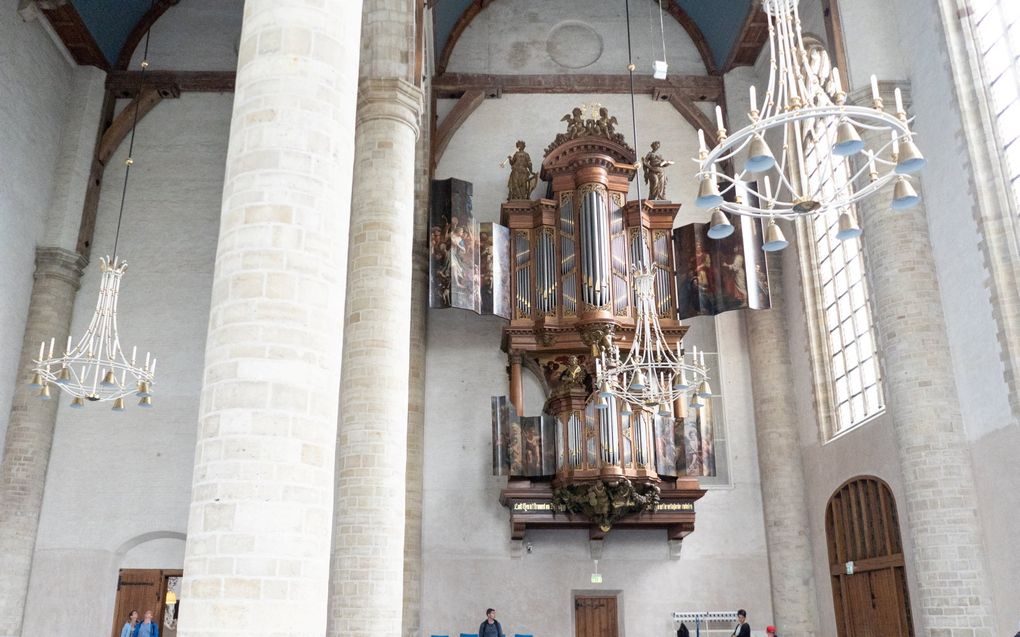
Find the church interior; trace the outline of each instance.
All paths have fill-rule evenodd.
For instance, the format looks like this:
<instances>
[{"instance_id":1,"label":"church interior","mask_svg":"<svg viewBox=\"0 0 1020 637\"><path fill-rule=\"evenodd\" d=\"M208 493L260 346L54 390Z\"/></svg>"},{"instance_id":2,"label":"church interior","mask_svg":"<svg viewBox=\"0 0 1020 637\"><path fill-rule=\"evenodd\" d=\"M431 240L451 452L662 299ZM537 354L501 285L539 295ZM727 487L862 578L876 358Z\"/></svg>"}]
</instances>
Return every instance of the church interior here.
<instances>
[{"instance_id":1,"label":"church interior","mask_svg":"<svg viewBox=\"0 0 1020 637\"><path fill-rule=\"evenodd\" d=\"M1016 633L1020 617L1020 185L1020 2L1007 0L20 0L0 6L0 513L0 637L58 633L120 637L310 636L497 637L999 637Z\"/></svg>"}]
</instances>

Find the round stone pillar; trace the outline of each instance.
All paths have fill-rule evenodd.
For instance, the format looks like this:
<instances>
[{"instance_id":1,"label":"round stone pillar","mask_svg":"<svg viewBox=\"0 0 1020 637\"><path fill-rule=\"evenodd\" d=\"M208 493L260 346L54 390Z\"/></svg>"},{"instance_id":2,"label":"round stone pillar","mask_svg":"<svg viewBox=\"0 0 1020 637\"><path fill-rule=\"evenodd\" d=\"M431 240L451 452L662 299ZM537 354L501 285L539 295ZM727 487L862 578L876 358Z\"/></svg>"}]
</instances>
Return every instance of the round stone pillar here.
<instances>
[{"instance_id":1,"label":"round stone pillar","mask_svg":"<svg viewBox=\"0 0 1020 637\"><path fill-rule=\"evenodd\" d=\"M425 375L429 281L429 251L430 139L427 126L423 126L418 138L416 154L416 181L413 260L412 302L409 347L409 374L408 417L405 504L404 579L402 633L403 637L417 637L420 626L421 594L424 437Z\"/></svg>"},{"instance_id":2,"label":"round stone pillar","mask_svg":"<svg viewBox=\"0 0 1020 637\"><path fill-rule=\"evenodd\" d=\"M866 254L889 413L894 427L903 476L906 528L913 545L913 569L907 577L916 577L921 600L915 600L922 634L943 637L992 637L993 631L986 571L976 509L973 470L956 390L924 204L905 210L890 210L892 186L859 204L858 211L863 232L862 244ZM864 106L871 106L870 89L856 92L850 100ZM884 104L894 104L892 82L882 82ZM887 139L865 138L869 148L880 148ZM923 139L917 140L923 153L945 152L937 148L925 148ZM904 97L909 101L909 87L903 83ZM921 193L921 186L915 178L913 186Z\"/></svg>"},{"instance_id":3,"label":"round stone pillar","mask_svg":"<svg viewBox=\"0 0 1020 637\"><path fill-rule=\"evenodd\" d=\"M36 253L36 268L17 375L18 385L14 393L0 468L0 637L20 637L49 458L53 439L60 389L52 387L52 400L43 402L27 384L32 376L32 361L38 354L39 344L52 338L62 345L68 337L73 307L86 259L77 253L59 248L39 248Z\"/></svg>"},{"instance_id":4,"label":"round stone pillar","mask_svg":"<svg viewBox=\"0 0 1020 637\"><path fill-rule=\"evenodd\" d=\"M746 312L759 466L775 623L790 637L813 637L818 635L816 590L813 572L813 558L802 457L797 428L796 409L790 389L793 385L792 363L789 355L780 259L769 258L769 268L772 310Z\"/></svg>"},{"instance_id":5,"label":"round stone pillar","mask_svg":"<svg viewBox=\"0 0 1020 637\"><path fill-rule=\"evenodd\" d=\"M421 91L411 83L397 78L363 78L359 97L356 158L350 236L346 316L344 332L335 519L329 635L348 637L401 634L403 608L406 470L408 431L409 336L411 330L415 189L415 144L422 98Z\"/></svg>"},{"instance_id":6,"label":"round stone pillar","mask_svg":"<svg viewBox=\"0 0 1020 637\"><path fill-rule=\"evenodd\" d=\"M362 1L247 0L245 4L211 304L183 582L180 636L185 637L231 634L281 637L325 634L342 327Z\"/></svg>"}]
</instances>

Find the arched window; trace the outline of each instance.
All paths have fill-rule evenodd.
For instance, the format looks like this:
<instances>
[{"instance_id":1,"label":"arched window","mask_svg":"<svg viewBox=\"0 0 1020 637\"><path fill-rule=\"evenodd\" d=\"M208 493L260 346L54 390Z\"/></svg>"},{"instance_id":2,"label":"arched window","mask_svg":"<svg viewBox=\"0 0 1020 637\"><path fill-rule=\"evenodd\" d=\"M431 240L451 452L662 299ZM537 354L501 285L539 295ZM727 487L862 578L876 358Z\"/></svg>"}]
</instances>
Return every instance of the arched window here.
<instances>
[{"instance_id":1,"label":"arched window","mask_svg":"<svg viewBox=\"0 0 1020 637\"><path fill-rule=\"evenodd\" d=\"M1020 3L1015 0L972 0L970 3L975 42L980 59L983 78L987 86L998 140L1001 146L1006 173L1015 208L1020 200L1020 65Z\"/></svg>"},{"instance_id":2,"label":"arched window","mask_svg":"<svg viewBox=\"0 0 1020 637\"><path fill-rule=\"evenodd\" d=\"M874 416L885 408L875 334L870 305L870 290L865 274L865 261L860 239L836 240L838 214L832 213L805 221L800 230L802 263L810 325L814 333L812 340L819 412L825 437L829 438ZM818 160L829 155L836 138L836 126L817 119L805 129L804 175L813 190L819 188L829 198L846 189L850 175L848 166ZM828 54L820 42L805 38L805 45L809 54L808 73L816 79L815 101L829 100L827 84L831 67Z\"/></svg>"}]
</instances>

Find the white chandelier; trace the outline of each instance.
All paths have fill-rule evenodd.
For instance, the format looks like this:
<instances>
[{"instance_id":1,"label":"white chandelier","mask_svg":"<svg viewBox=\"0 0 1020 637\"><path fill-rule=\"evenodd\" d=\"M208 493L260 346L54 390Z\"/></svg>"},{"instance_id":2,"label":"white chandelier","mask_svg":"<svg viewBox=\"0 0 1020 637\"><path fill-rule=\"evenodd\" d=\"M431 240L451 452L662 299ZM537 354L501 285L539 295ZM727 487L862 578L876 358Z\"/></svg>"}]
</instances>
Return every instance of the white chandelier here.
<instances>
[{"instance_id":1,"label":"white chandelier","mask_svg":"<svg viewBox=\"0 0 1020 637\"><path fill-rule=\"evenodd\" d=\"M895 114L885 112L875 76L871 76L872 107L847 105L838 68L820 78L811 68L811 59L804 45L797 0L760 0L769 24L770 75L765 95L759 103L754 85L750 86L749 124L729 136L719 106L716 110L718 144L710 149L706 146L704 132L699 130L699 208L714 208L709 236L716 238L728 237L734 230L725 213L768 219L764 245L766 251L782 250L787 243L775 220L823 214L831 210L840 210L838 240L858 237L861 233L854 214L854 204L869 197L894 180L893 209L908 208L920 201L907 176L924 168L925 160L913 142L899 88L895 90ZM819 171L840 172L846 177L833 184L823 179L810 179L805 170L808 130L836 131L831 144L815 144L813 160ZM865 150L860 131L872 132L871 136L886 140L881 147L867 151L867 159L852 167L847 160ZM732 162L746 155L744 167L732 177L718 169L723 162ZM782 152L776 158L765 138L782 139ZM723 195L732 190L734 196L724 199Z\"/></svg>"},{"instance_id":2,"label":"white chandelier","mask_svg":"<svg viewBox=\"0 0 1020 637\"><path fill-rule=\"evenodd\" d=\"M143 365L138 365L137 348L132 348L130 360L126 357L120 343L117 322L117 308L121 281L128 262L118 258L119 239L133 160L133 151L141 101L136 96L129 145L125 162L125 174L114 240L113 257L100 258L100 272L99 295L94 313L84 335L74 345L72 336L68 336L66 347L60 355L55 354L55 338L50 339L48 351L44 340L41 344L38 358L33 361L33 373L30 386L38 389L38 396L44 400L52 400L51 384L72 396L71 409L82 409L87 402L113 401L112 411L121 412L125 409L125 398L132 393L139 398L139 407L148 408L152 407L151 390L155 374L156 359L146 352ZM147 31L141 65L141 79L140 86L144 87L145 74L149 66L148 55L151 31ZM150 12L155 4L155 0L150 1Z\"/></svg>"},{"instance_id":3,"label":"white chandelier","mask_svg":"<svg viewBox=\"0 0 1020 637\"><path fill-rule=\"evenodd\" d=\"M143 366L137 365L137 349L133 347L130 359L126 357L120 343L117 327L117 304L121 279L127 267L124 261L111 260L100 258L101 279L99 296L91 322L80 340L72 346L72 337L68 337L67 346L59 356L54 353L55 339L50 339L48 354L45 341L41 343L39 357L34 362L34 373L31 386L39 388L39 396L46 400L51 399L50 384L55 385L72 396L71 408L83 408L86 401L114 401L113 411L124 411L124 397L132 393L140 398L139 407L151 407L150 392L155 373L156 359L146 352Z\"/></svg>"},{"instance_id":4,"label":"white chandelier","mask_svg":"<svg viewBox=\"0 0 1020 637\"><path fill-rule=\"evenodd\" d=\"M603 349L596 363L596 382L598 389L597 409L608 409L610 399L623 400L625 414L635 408L665 416L674 415L673 405L675 401L690 398L690 406L695 408L703 406L703 399L710 397L712 393L704 360L704 352L699 356L695 347L689 363L680 342L676 342L674 352L661 330L655 307L654 286L654 268L647 267L633 274L636 303L636 324L633 342L625 360L621 360L619 346Z\"/></svg>"}]
</instances>

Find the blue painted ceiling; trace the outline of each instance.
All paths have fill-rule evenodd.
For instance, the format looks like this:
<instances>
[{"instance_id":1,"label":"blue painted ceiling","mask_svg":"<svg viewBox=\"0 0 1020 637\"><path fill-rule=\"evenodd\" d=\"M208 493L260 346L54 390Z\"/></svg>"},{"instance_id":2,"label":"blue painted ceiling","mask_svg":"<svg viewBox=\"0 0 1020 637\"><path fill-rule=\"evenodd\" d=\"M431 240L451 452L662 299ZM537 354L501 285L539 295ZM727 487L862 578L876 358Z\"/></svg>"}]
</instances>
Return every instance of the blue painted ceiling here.
<instances>
[{"instance_id":1,"label":"blue painted ceiling","mask_svg":"<svg viewBox=\"0 0 1020 637\"><path fill-rule=\"evenodd\" d=\"M725 63L738 38L739 34L751 7L751 0L665 0L674 3L684 10L697 25L705 37L717 67L721 68ZM435 8L433 14L436 57L444 48L458 19L475 0L435 0ZM631 7L632 15L642 0L636 0ZM611 0L618 2L623 10L623 0Z\"/></svg>"},{"instance_id":2,"label":"blue painted ceiling","mask_svg":"<svg viewBox=\"0 0 1020 637\"><path fill-rule=\"evenodd\" d=\"M70 0L72 4L79 14L109 62L115 62L132 29L147 11L152 3L152 0Z\"/></svg>"},{"instance_id":3,"label":"blue painted ceiling","mask_svg":"<svg viewBox=\"0 0 1020 637\"><path fill-rule=\"evenodd\" d=\"M131 30L152 4L152 0L70 0L104 53L111 62L116 60ZM722 67L736 42L753 0L667 0L680 6L700 28L711 50L717 67ZM456 22L470 4L477 0L436 0L434 14L434 33L437 53L443 50Z\"/></svg>"}]
</instances>

